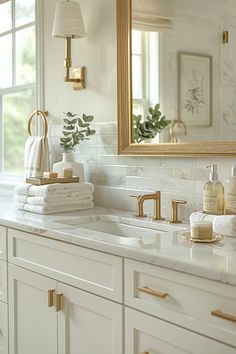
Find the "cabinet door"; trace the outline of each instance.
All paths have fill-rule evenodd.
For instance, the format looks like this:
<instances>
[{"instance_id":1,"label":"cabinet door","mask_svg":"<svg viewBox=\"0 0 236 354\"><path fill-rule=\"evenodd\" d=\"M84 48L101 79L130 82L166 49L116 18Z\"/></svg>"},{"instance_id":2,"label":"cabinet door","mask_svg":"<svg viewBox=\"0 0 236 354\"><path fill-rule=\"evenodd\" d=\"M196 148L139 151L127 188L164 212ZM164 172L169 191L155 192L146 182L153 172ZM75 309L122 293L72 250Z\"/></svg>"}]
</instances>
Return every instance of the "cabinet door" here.
<instances>
[{"instance_id":1,"label":"cabinet door","mask_svg":"<svg viewBox=\"0 0 236 354\"><path fill-rule=\"evenodd\" d=\"M215 341L176 326L162 320L157 319L150 316L131 309L125 309L125 354L200 354L235 354L235 348L233 348Z\"/></svg>"},{"instance_id":2,"label":"cabinet door","mask_svg":"<svg viewBox=\"0 0 236 354\"><path fill-rule=\"evenodd\" d=\"M62 311L58 312L58 354L123 354L122 322L123 312L123 306L104 299L86 292L62 284L58 284L58 293L63 293L63 307Z\"/></svg>"},{"instance_id":3,"label":"cabinet door","mask_svg":"<svg viewBox=\"0 0 236 354\"><path fill-rule=\"evenodd\" d=\"M0 354L8 354L8 313L7 304L0 302Z\"/></svg>"},{"instance_id":4,"label":"cabinet door","mask_svg":"<svg viewBox=\"0 0 236 354\"><path fill-rule=\"evenodd\" d=\"M48 308L48 290L52 289L56 289L57 282L34 273L9 264L9 354L57 354L57 314L54 307Z\"/></svg>"}]
</instances>

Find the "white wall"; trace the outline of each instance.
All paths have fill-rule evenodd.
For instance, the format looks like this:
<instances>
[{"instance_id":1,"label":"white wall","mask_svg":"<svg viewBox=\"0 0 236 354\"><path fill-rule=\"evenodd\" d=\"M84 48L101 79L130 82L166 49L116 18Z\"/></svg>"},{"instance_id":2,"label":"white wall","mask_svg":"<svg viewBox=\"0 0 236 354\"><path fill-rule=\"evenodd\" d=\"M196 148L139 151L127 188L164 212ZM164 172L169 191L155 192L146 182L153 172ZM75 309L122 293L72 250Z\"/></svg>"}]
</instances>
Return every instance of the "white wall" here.
<instances>
[{"instance_id":1,"label":"white wall","mask_svg":"<svg viewBox=\"0 0 236 354\"><path fill-rule=\"evenodd\" d=\"M61 151L59 145L59 137L61 132L62 114L64 110L95 115L97 133L90 141L80 145L77 150L77 158L85 163L87 179L98 185L115 186L115 199L111 198L109 186L104 198L98 200L109 206L135 209L135 201L128 199L129 189L159 190L163 191L164 215L170 215L170 202L173 197L187 200L189 205L182 207L185 220L191 211L202 208L202 188L208 177L206 166L212 163L218 163L222 182L229 176L231 167L236 162L234 158L181 158L137 157L117 156L116 100L116 37L115 0L80 0L81 7L87 32L86 38L73 41L73 64L86 65L87 71L86 83L87 89L80 91L73 91L71 84L63 82L64 41L60 39L52 39L51 34L54 10L56 1L52 0L45 2L44 16L45 24L45 95L46 107L49 111L52 158L59 160ZM97 190L97 196L101 197L100 186Z\"/></svg>"}]
</instances>

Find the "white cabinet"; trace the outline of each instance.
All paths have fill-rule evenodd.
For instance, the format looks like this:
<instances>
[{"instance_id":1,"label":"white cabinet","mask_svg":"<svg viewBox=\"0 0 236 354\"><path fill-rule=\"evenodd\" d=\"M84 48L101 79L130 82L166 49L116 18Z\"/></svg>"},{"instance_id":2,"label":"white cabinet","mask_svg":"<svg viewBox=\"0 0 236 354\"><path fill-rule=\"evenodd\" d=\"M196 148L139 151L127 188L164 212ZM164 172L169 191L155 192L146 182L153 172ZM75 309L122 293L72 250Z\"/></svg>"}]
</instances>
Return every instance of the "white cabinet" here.
<instances>
[{"instance_id":1,"label":"white cabinet","mask_svg":"<svg viewBox=\"0 0 236 354\"><path fill-rule=\"evenodd\" d=\"M194 354L235 354L235 349L215 341L176 326L169 323L131 309L125 309L125 326L126 330L125 335L125 354Z\"/></svg>"},{"instance_id":2,"label":"white cabinet","mask_svg":"<svg viewBox=\"0 0 236 354\"><path fill-rule=\"evenodd\" d=\"M103 253L66 243L15 230L8 230L8 295L6 289L7 263L4 259L6 254L5 243L6 230L0 228L0 300L9 301L9 354L191 354L236 354L236 325L235 320L236 312L236 287L220 283L128 259ZM0 303L0 316L5 319L0 323L0 354L7 354L7 304ZM232 315L225 318L216 317L214 313ZM125 261L125 271L123 275L123 265ZM125 300L123 300L123 290L125 295Z\"/></svg>"},{"instance_id":3,"label":"white cabinet","mask_svg":"<svg viewBox=\"0 0 236 354\"><path fill-rule=\"evenodd\" d=\"M57 283L55 281L26 270L17 267L9 264L9 354L57 354L57 314L54 309L48 307L48 290L52 289L56 289Z\"/></svg>"},{"instance_id":4,"label":"white cabinet","mask_svg":"<svg viewBox=\"0 0 236 354\"><path fill-rule=\"evenodd\" d=\"M9 354L73 354L82 353L111 354L123 354L123 347L122 328L123 306L78 289L59 283L56 281L13 265L9 265L9 339L10 349Z\"/></svg>"},{"instance_id":5,"label":"white cabinet","mask_svg":"<svg viewBox=\"0 0 236 354\"><path fill-rule=\"evenodd\" d=\"M63 284L58 284L58 292L63 294L63 310L58 313L58 354L86 354L123 354L122 318L123 306L88 293L84 291L78 290Z\"/></svg>"}]
</instances>

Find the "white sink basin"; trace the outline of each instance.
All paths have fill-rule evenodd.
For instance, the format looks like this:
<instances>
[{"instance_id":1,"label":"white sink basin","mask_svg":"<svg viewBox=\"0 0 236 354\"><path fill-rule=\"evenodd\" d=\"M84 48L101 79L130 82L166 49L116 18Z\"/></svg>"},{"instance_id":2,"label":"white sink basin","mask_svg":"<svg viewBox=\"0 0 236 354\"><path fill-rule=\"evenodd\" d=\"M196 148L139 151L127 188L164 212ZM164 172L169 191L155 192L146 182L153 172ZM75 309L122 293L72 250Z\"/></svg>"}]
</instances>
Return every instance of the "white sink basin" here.
<instances>
[{"instance_id":1,"label":"white sink basin","mask_svg":"<svg viewBox=\"0 0 236 354\"><path fill-rule=\"evenodd\" d=\"M55 222L62 224L70 226L74 228L80 228L88 230L96 231L100 233L104 233L121 237L130 238L134 238L151 237L156 236L160 234L170 232L179 231L183 230L183 228L166 224L149 221L128 219L124 217L111 216L107 215L103 215L99 216L93 216L89 218L88 217L74 218L63 220L59 220Z\"/></svg>"}]
</instances>

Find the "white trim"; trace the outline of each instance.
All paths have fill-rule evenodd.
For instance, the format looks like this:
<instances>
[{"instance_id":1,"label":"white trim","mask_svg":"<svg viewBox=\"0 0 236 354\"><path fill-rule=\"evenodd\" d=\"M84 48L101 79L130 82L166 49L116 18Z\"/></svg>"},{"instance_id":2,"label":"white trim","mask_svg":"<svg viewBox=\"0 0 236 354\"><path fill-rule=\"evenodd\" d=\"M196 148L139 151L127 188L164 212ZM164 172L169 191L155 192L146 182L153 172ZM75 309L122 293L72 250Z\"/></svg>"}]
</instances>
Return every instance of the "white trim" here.
<instances>
[{"instance_id":1,"label":"white trim","mask_svg":"<svg viewBox=\"0 0 236 354\"><path fill-rule=\"evenodd\" d=\"M36 80L37 86L36 84L37 96L37 104L38 108L45 109L45 99L44 78L44 30L43 9L43 1L41 0L36 0Z\"/></svg>"},{"instance_id":2,"label":"white trim","mask_svg":"<svg viewBox=\"0 0 236 354\"><path fill-rule=\"evenodd\" d=\"M11 31L6 32L0 35L2 36L5 35L9 32L15 34L18 30L26 28L34 25L35 30L36 52L36 83L32 83L16 86L15 85L16 80L15 55L15 43L12 43L12 60L13 58L12 67L12 73L13 77L12 82L12 87L5 88L0 90L0 96L32 88L36 89L36 109L44 109L44 50L43 52L44 44L44 38L43 7L43 0L35 0L35 21L30 22L25 25L15 28L15 13L14 11L15 1L12 1L13 19L12 27ZM16 185L18 182L23 180L23 176L10 175L6 174L0 172L0 188L3 183L9 185ZM3 153L3 131L1 128L0 135L0 146ZM38 119L39 123L37 126L37 134L42 131L41 121ZM0 171L3 167L2 155L0 158ZM3 128L3 123L0 117L0 123ZM0 110L1 108L1 101L0 103ZM2 194L0 191L0 195Z\"/></svg>"},{"instance_id":3,"label":"white trim","mask_svg":"<svg viewBox=\"0 0 236 354\"><path fill-rule=\"evenodd\" d=\"M0 152L1 150L0 157L0 171L4 170L3 169L3 163L4 149L4 145L3 141L4 143L3 129L0 129ZM0 127L3 127L3 121L1 111L2 113L2 97L0 94Z\"/></svg>"}]
</instances>

